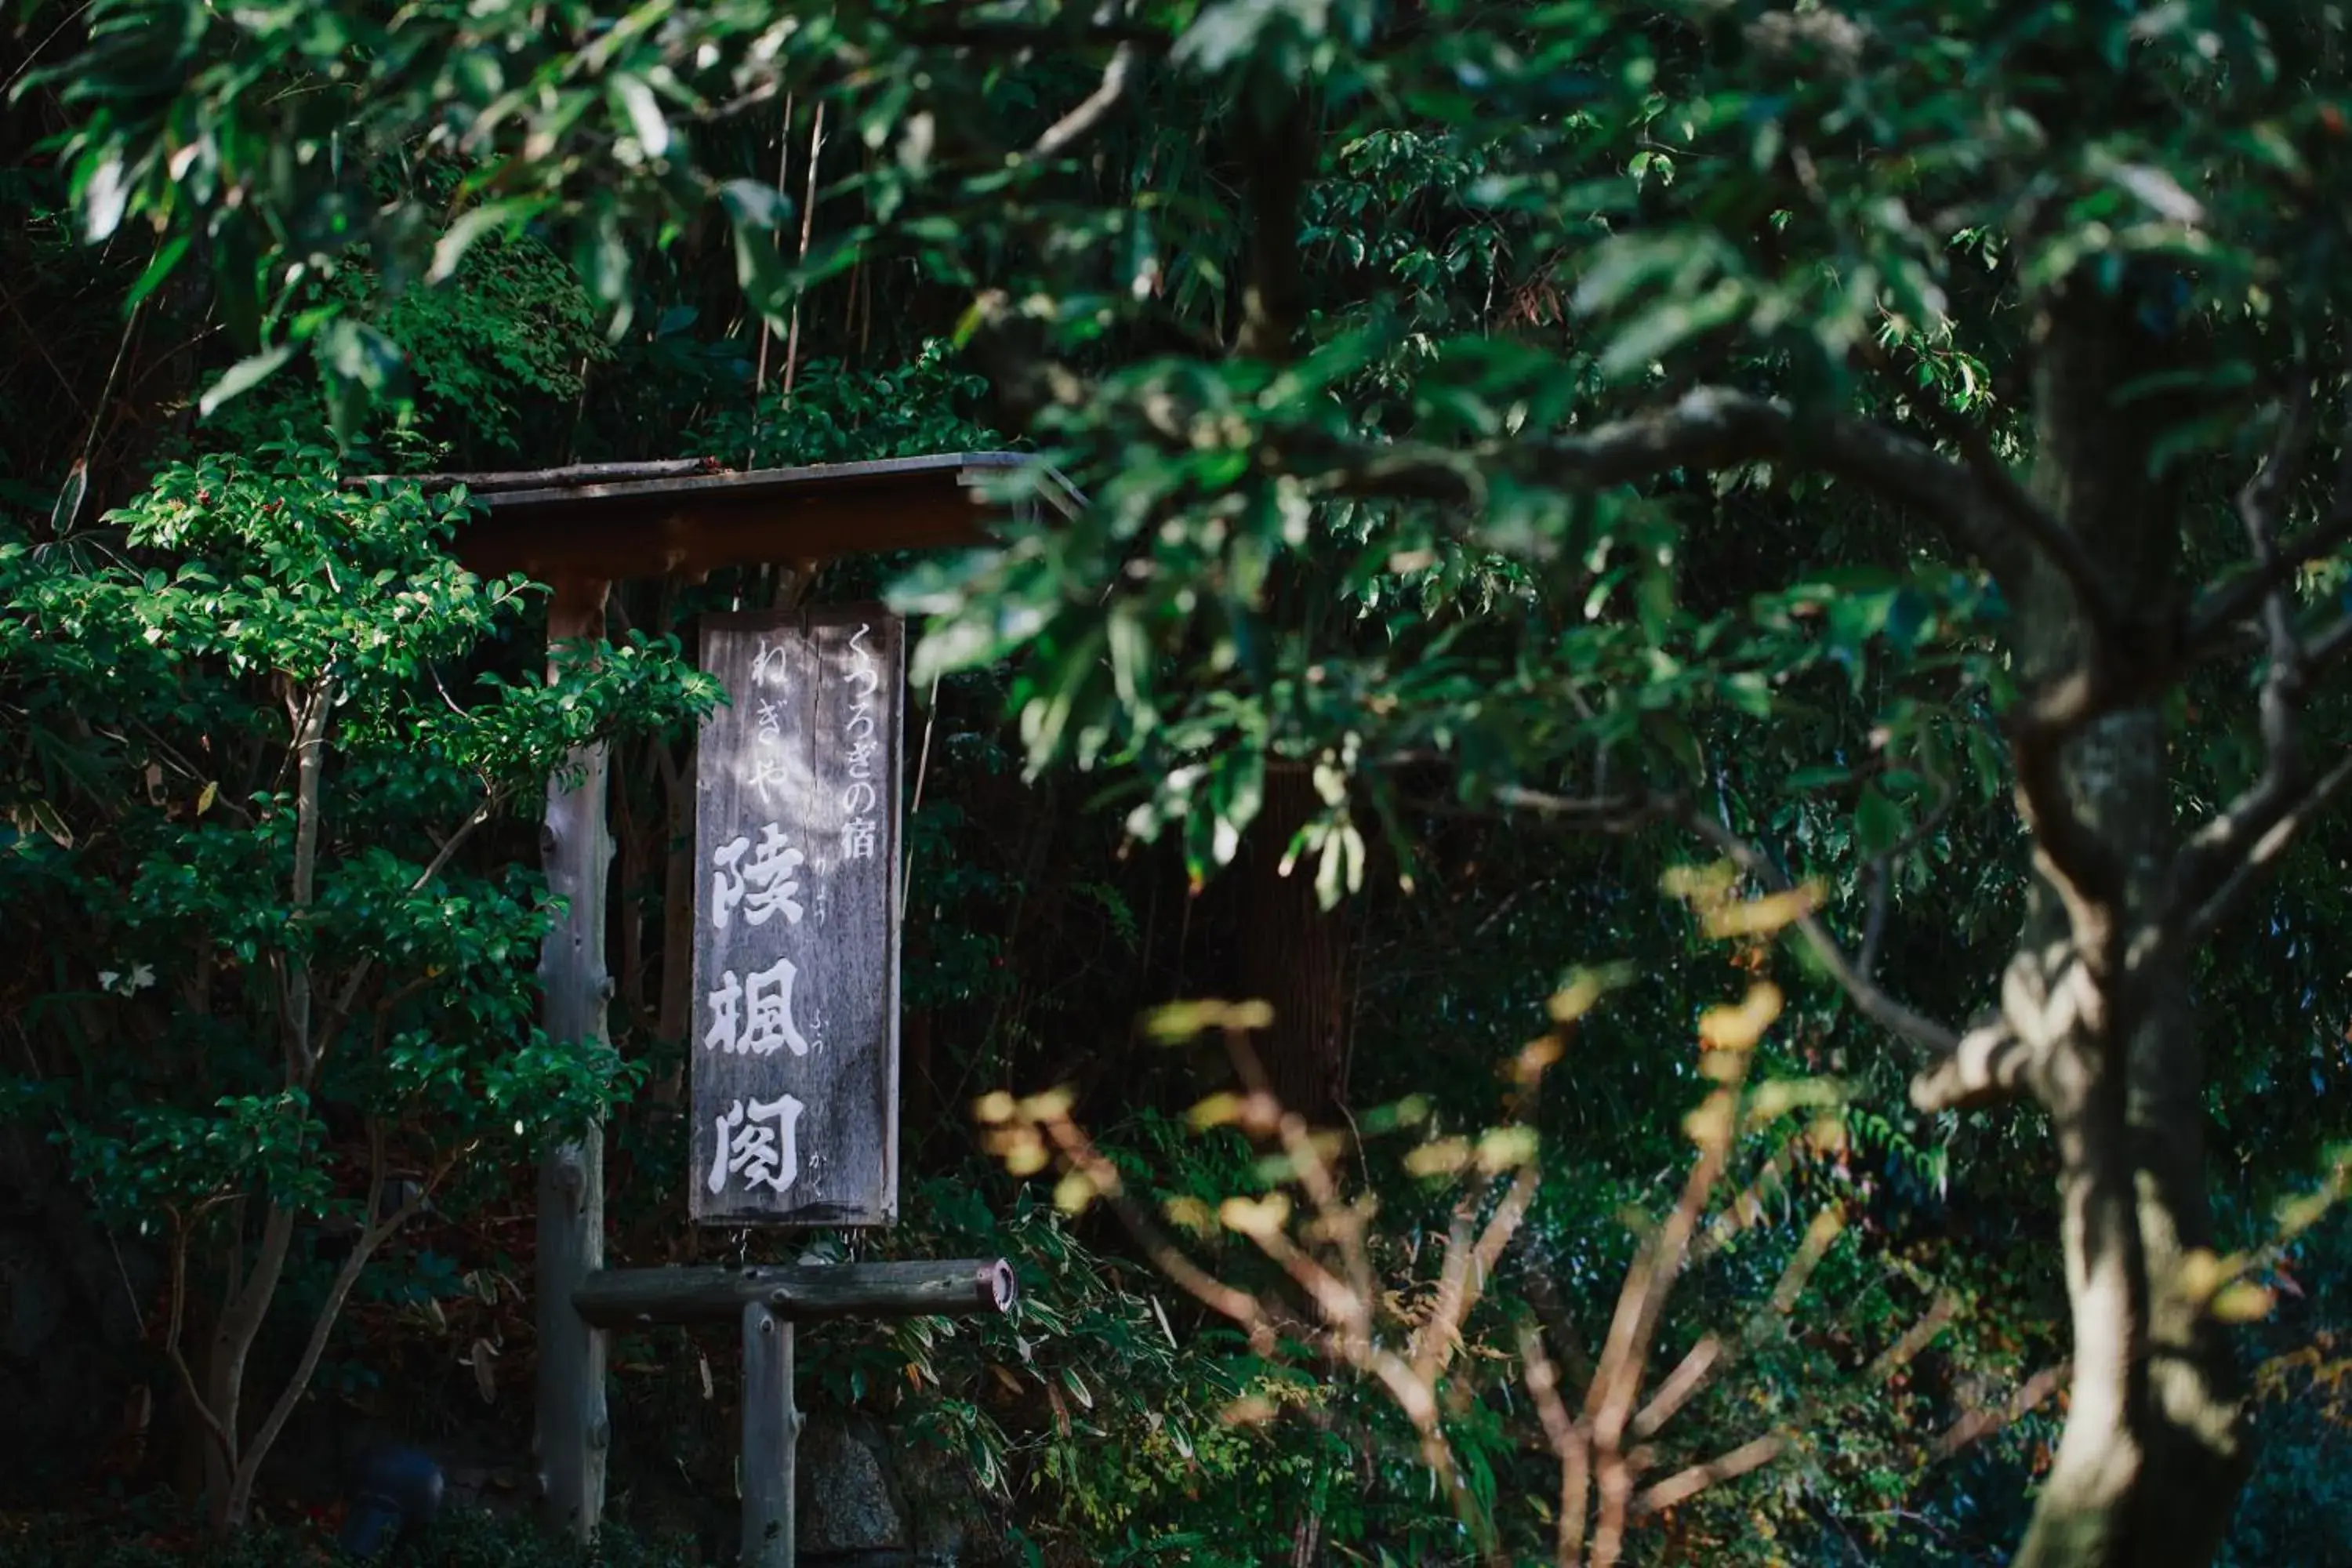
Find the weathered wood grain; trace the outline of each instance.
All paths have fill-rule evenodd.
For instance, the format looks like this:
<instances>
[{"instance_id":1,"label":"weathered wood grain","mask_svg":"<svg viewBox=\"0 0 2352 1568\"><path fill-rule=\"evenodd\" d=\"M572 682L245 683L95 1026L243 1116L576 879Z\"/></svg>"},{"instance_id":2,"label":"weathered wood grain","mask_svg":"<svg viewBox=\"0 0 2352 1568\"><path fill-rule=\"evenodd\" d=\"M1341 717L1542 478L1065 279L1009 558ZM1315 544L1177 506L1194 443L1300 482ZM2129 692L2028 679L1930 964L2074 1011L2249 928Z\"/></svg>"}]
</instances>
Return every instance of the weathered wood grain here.
<instances>
[{"instance_id":1,"label":"weathered wood grain","mask_svg":"<svg viewBox=\"0 0 2352 1568\"><path fill-rule=\"evenodd\" d=\"M342 480L343 489L362 489L375 485L412 484L428 492L461 485L481 493L555 487L637 482L704 476L724 471L713 458L662 460L578 463L540 469L428 473L416 475L377 474L349 477Z\"/></svg>"},{"instance_id":2,"label":"weathered wood grain","mask_svg":"<svg viewBox=\"0 0 2352 1568\"><path fill-rule=\"evenodd\" d=\"M604 1394L605 1335L578 1316L570 1300L576 1287L602 1268L604 1172L601 1127L591 1127L581 1141L551 1149L540 1166L536 1223L537 1444L547 1515L554 1528L584 1541L593 1532L601 1515L609 1436ZM605 819L606 750L600 744L572 755L577 782L568 790L551 783L541 844L551 895L563 901L563 913L544 940L540 968L546 1034L553 1044L601 1045L606 1037L607 975L604 947L607 872L613 847ZM602 637L604 584L558 582L548 622L551 645Z\"/></svg>"},{"instance_id":3,"label":"weathered wood grain","mask_svg":"<svg viewBox=\"0 0 2352 1568\"><path fill-rule=\"evenodd\" d=\"M691 1217L700 1225L882 1226L896 1221L899 800L903 714L902 626L878 605L706 616L700 664L725 686L730 701L705 721L698 750L693 963Z\"/></svg>"},{"instance_id":4,"label":"weathered wood grain","mask_svg":"<svg viewBox=\"0 0 2352 1568\"><path fill-rule=\"evenodd\" d=\"M742 1373L740 1564L744 1568L793 1568L796 1553L796 1443L802 1420L793 1402L794 1331L792 1321L756 1300L741 1306Z\"/></svg>"},{"instance_id":5,"label":"weathered wood grain","mask_svg":"<svg viewBox=\"0 0 2352 1568\"><path fill-rule=\"evenodd\" d=\"M733 1321L747 1303L758 1302L795 1321L843 1317L900 1317L942 1315L1000 1315L1011 1310L1017 1293L1013 1269L1003 1258L870 1262L814 1266L787 1265L735 1268L713 1267L605 1269L589 1277L572 1293L572 1301L583 1320L604 1327Z\"/></svg>"}]
</instances>

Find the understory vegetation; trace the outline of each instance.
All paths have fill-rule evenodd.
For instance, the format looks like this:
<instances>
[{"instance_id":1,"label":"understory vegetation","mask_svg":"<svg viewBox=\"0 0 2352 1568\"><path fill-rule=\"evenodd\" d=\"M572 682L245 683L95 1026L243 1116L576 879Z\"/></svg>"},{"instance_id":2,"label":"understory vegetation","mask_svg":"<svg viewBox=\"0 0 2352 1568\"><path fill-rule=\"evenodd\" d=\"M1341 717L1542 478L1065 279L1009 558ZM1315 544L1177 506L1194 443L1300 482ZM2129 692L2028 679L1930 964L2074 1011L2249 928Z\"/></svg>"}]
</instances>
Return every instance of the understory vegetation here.
<instances>
[{"instance_id":1,"label":"understory vegetation","mask_svg":"<svg viewBox=\"0 0 2352 1568\"><path fill-rule=\"evenodd\" d=\"M352 1444L386 1434L467 1458L483 1500L404 1552L484 1568L587 1561L530 1527L534 1162L551 1142L602 1129L610 1262L1007 1257L1023 1296L1003 1320L825 1323L803 1332L798 1400L816 1418L878 1426L964 1561L1026 1564L2352 1564L2352 825L2336 804L2352 772L2352 233L2346 17L2309 0L1417 3L1331 0L908 4L11 0L0 224L0 1133L26 1198L0 1214L0 1422L26 1445L0 1481L0 1563L306 1563L327 1555ZM879 598L909 617L899 1226L873 1233L697 1232L687 1224L688 887L702 614ZM484 503L448 475L682 458L732 470L1003 449L1040 460L993 480L984 546L772 562L613 584L600 658L549 659L545 584L461 563ZM667 1328L613 1337L610 1568L715 1560L734 1540L734 1336ZM610 756L609 1039L549 1038L540 1011L544 786L592 743Z\"/></svg>"}]
</instances>

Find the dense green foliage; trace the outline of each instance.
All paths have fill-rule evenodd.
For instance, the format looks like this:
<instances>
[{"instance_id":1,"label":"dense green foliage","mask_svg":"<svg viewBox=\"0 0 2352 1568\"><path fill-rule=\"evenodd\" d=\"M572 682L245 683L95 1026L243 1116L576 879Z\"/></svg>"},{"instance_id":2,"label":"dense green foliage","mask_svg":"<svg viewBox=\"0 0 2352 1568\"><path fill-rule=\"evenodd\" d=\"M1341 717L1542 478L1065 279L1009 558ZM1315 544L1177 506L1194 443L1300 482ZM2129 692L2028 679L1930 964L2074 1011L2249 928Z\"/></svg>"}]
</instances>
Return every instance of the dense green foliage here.
<instances>
[{"instance_id":1,"label":"dense green foliage","mask_svg":"<svg viewBox=\"0 0 2352 1568\"><path fill-rule=\"evenodd\" d=\"M0 895L27 934L26 972L41 977L16 1014L27 1053L57 1052L58 1068L21 1086L27 1113L54 1101L74 1171L110 1227L167 1237L179 1281L190 1247L224 1247L231 1283L202 1398L227 1433L217 1457L240 1496L286 1418L367 1255L458 1168L509 1137L534 1143L595 1121L630 1080L625 1063L541 1035L530 965L547 925L525 872L457 865L467 838L517 795L530 799L582 743L671 728L709 700L709 681L638 640L589 663L570 653L545 683L462 671L512 630L531 591L521 579L485 584L443 553L464 501L427 502L411 487L365 495L337 489L325 453L279 445L244 463L210 458L168 468L100 534L0 547L0 584L12 609L0 647L20 728L11 759L20 837L0 871ZM309 1350L249 1449L236 1431L246 1343L272 1303L298 1220L333 1217L361 1237L324 1301ZM250 1265L235 1243L249 1205L267 1211ZM182 1300L176 1299L165 1353L180 1361Z\"/></svg>"},{"instance_id":2,"label":"dense green foliage","mask_svg":"<svg viewBox=\"0 0 2352 1568\"><path fill-rule=\"evenodd\" d=\"M2323 1458L2341 1438L2342 1222L2288 1198L2333 1188L2351 1077L2341 827L2317 813L2341 782L2344 573L2345 20L2307 3L1404 5L1250 0L1106 7L305 4L102 0L17 7L6 404L1 899L24 931L0 986L35 1047L22 1115L58 1137L126 1235L152 1226L230 1298L273 1205L302 1226L263 1359L288 1367L343 1268L311 1231L369 1213L368 1146L453 1184L352 1279L322 1388L392 1394L425 1427L524 1420L493 1350L524 1336L515 1152L613 1105L614 1250L649 1261L718 1244L680 1234L682 1020L661 936L693 679L664 652L705 606L887 593L921 619L908 942L909 1223L868 1247L1014 1257L1028 1301L1001 1325L828 1326L805 1359L824 1405L878 1413L996 1500L1005 1560L1394 1563L1566 1555L1562 1450L1610 1465L1645 1561L1968 1563L2007 1557L2067 1563L2057 1373L2090 1321L2051 1191L2096 1189L2105 1126L2171 1207L2131 1265L2173 1361L2251 1360L2260 1458L2224 1560L2346 1562L2352 1501ZM462 500L340 489L323 451L263 446L289 424L343 447L342 473L693 455L748 468L1023 444L1082 491L962 558L866 559L619 588L613 654L539 683L526 587L467 578L445 555ZM530 802L549 761L593 732L617 738L614 1053L535 1035ZM617 1351L623 1490L725 1499L724 1352L672 1331ZM1330 943L1344 1051L1316 1058L1277 1019L1227 1057L1216 1008L1314 929ZM2041 1049L2004 1113L1939 1089L1933 1019L1976 1016ZM2132 1083L2187 1120L2070 1099L2067 1051L2138 1074L2163 1053L2098 1018L2189 1019L2202 1062ZM2052 952L2095 973L2112 1008L2036 1036ZM315 866L299 869L304 721L333 689ZM2160 1544L2190 1562L2237 1485L2200 1471L2139 1489L2206 1507ZM1621 1332L1632 1336L1633 1443L1590 1444ZM2083 759L2139 723L2156 806ZM1322 1089L1338 1145L1254 1091ZM2089 1509L2146 1551L2144 1500ZM2138 868L2108 887L2074 818ZM1541 1395L1552 1363L1581 1435L1565 1441ZM2191 1203L2168 1163L2205 1127Z\"/></svg>"}]
</instances>

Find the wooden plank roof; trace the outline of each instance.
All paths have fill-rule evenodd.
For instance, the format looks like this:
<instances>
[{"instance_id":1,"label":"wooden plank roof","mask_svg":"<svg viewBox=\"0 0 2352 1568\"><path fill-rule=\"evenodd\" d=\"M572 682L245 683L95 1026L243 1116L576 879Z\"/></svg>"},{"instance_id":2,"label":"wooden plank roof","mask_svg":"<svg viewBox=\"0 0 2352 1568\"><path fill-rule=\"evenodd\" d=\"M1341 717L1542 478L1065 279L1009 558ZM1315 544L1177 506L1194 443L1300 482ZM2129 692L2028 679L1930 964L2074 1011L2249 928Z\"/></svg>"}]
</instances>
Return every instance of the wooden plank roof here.
<instances>
[{"instance_id":1,"label":"wooden plank roof","mask_svg":"<svg viewBox=\"0 0 2352 1568\"><path fill-rule=\"evenodd\" d=\"M959 452L870 461L732 472L686 462L592 465L568 469L426 476L430 488L464 483L488 509L455 541L458 556L470 569L487 575L521 571L542 582L567 578L611 581L677 574L693 575L734 563L819 561L852 553L968 546L982 542L992 500L981 488L990 479L1036 463L1035 458L1013 452ZM1045 468L1041 490L1047 501L1066 511L1077 499L1066 479Z\"/></svg>"}]
</instances>

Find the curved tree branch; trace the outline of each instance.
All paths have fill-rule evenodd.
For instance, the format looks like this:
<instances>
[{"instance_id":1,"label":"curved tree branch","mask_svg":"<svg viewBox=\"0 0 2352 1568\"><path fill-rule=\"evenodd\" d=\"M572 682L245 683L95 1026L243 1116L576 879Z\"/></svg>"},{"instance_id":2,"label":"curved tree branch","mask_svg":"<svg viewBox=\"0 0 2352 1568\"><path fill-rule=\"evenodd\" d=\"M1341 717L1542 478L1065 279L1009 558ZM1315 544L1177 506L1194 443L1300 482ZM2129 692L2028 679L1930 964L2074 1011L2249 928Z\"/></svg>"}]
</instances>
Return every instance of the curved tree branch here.
<instances>
[{"instance_id":1,"label":"curved tree branch","mask_svg":"<svg viewBox=\"0 0 2352 1568\"><path fill-rule=\"evenodd\" d=\"M2299 571L2352 542L2352 419L2348 419L2331 503L2320 521L2290 542L2278 542L2278 509L2290 478L2287 472L2307 438L2311 389L2306 380L2301 384L2271 454L2238 500L2242 519L2263 533L2249 568L2211 589L2190 613L2183 645L2200 653L2228 643L2235 627L2260 613L2264 620Z\"/></svg>"},{"instance_id":2,"label":"curved tree branch","mask_svg":"<svg viewBox=\"0 0 2352 1568\"><path fill-rule=\"evenodd\" d=\"M1792 921L1818 958L1864 1016L1940 1057L1957 1051L1961 1037L1948 1026L1913 1009L1884 990L1847 954L1815 910L1805 904ZM1793 893L1797 889L1763 851L1708 812L1685 808L1680 820L1750 877L1774 893Z\"/></svg>"},{"instance_id":3,"label":"curved tree branch","mask_svg":"<svg viewBox=\"0 0 2352 1568\"><path fill-rule=\"evenodd\" d=\"M2024 1076L2032 1060L2031 1051L2003 1019L1996 1018L1964 1033L1953 1051L1914 1076L1909 1088L1909 1097L1916 1109L1928 1114L2000 1102L2014 1098L2023 1088Z\"/></svg>"},{"instance_id":4,"label":"curved tree branch","mask_svg":"<svg viewBox=\"0 0 2352 1568\"><path fill-rule=\"evenodd\" d=\"M2190 847L2207 853L2191 866L2181 885L2182 900L2173 908L2167 935L2175 942L2194 943L2221 921L2300 832L2352 782L2352 754L2348 754L2290 797L2279 798L2263 794L2259 801L2251 798L2263 790L2259 784L2237 807L2200 830ZM2245 809L2256 804L2264 808L2258 813Z\"/></svg>"},{"instance_id":5,"label":"curved tree branch","mask_svg":"<svg viewBox=\"0 0 2352 1568\"><path fill-rule=\"evenodd\" d=\"M1132 41L1124 41L1114 50L1097 89L1047 129L1027 151L1030 159L1045 159L1058 154L1091 132L1123 99L1139 53Z\"/></svg>"},{"instance_id":6,"label":"curved tree branch","mask_svg":"<svg viewBox=\"0 0 2352 1568\"><path fill-rule=\"evenodd\" d=\"M2007 716L2005 723L2017 781L2015 793L2020 815L2033 841L2033 859L2066 907L2074 930L2084 934L2094 962L2105 962L2106 942L2098 933L2109 930L2125 889L2127 868L2120 854L2078 814L2064 775L2066 744L2099 720L2126 705L2126 689L2116 678L2114 659L2095 657L2043 685Z\"/></svg>"},{"instance_id":7,"label":"curved tree branch","mask_svg":"<svg viewBox=\"0 0 2352 1568\"><path fill-rule=\"evenodd\" d=\"M1668 404L1567 436L1532 440L1501 440L1456 448L1410 443L1348 443L1288 433L1270 437L1262 455L1271 460L1290 452L1324 461L1328 489L1353 496L1388 495L1476 505L1485 500L1486 472L1498 470L1566 488L1595 488L1627 483L1685 468L1721 468L1769 458L1793 460L1867 488L1932 520L1958 548L1981 561L1999 576L2014 578L2032 546L2080 553L2062 530L2037 507L2021 514L2011 498L1993 493L1969 468L1872 419L1796 406L1787 401L1720 386L1699 386Z\"/></svg>"},{"instance_id":8,"label":"curved tree branch","mask_svg":"<svg viewBox=\"0 0 2352 1568\"><path fill-rule=\"evenodd\" d=\"M2220 597L2249 597L2259 584L2260 618L2267 648L2267 668L2258 704L2264 758L2261 775L2222 813L2196 832L2177 856L2157 925L2157 952L2167 955L2210 930L2285 847L2295 832L2352 779L2352 755L2315 779L2309 773L2304 748L2305 709L2312 673L2352 649L2352 618L2340 620L2307 641L2295 624L2293 582L2305 544L2352 530L2352 411L2347 416L2329 519L2294 549L2281 548L2279 534L2284 499L2309 436L2312 391L2307 378L2300 383L2269 453L2238 497L2237 506L2248 536L2253 568Z\"/></svg>"},{"instance_id":9,"label":"curved tree branch","mask_svg":"<svg viewBox=\"0 0 2352 1568\"><path fill-rule=\"evenodd\" d=\"M262 1465L309 1387L348 1297L371 1258L383 1243L425 1206L432 1191L453 1166L457 1156L446 1157L388 1215L379 1215L387 1185L383 1127L372 1120L369 1129L370 1174L364 1217L356 1240L337 1271L313 1319L295 1367L255 1434L239 1457L233 1481L233 1508L241 1519Z\"/></svg>"},{"instance_id":10,"label":"curved tree branch","mask_svg":"<svg viewBox=\"0 0 2352 1568\"><path fill-rule=\"evenodd\" d=\"M1958 791L1948 779L1933 777L1938 795L1935 805L1903 837L1872 860L1864 875L1869 885L1868 906L1863 944L1855 961L1859 973L1865 977L1874 977L1881 951L1895 863L1916 850L1946 823L1958 801Z\"/></svg>"},{"instance_id":11,"label":"curved tree branch","mask_svg":"<svg viewBox=\"0 0 2352 1568\"><path fill-rule=\"evenodd\" d=\"M1969 470L2027 543L2051 561L2068 583L2095 637L2105 642L2122 641L2125 617L2109 578L2065 524L2029 492L1974 426L1957 416L1935 396L1913 398L1911 405L1938 437L1957 447ZM1869 367L1893 378L1896 371L1883 349L1867 342L1859 355ZM2000 562L1986 558L1995 575L2012 582L2022 560Z\"/></svg>"},{"instance_id":12,"label":"curved tree branch","mask_svg":"<svg viewBox=\"0 0 2352 1568\"><path fill-rule=\"evenodd\" d=\"M1686 826L1770 893L1787 895L1798 890L1768 855L1712 814L1680 795L1653 794L1580 799L1510 787L1496 793L1498 802L1564 823L1610 832L1629 831L1651 823L1672 820ZM1876 1024L1941 1058L1958 1050L1963 1037L1947 1025L1917 1012L1886 992L1850 956L1810 904L1802 904L1791 921L1858 1011Z\"/></svg>"}]
</instances>

